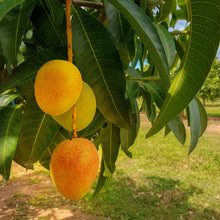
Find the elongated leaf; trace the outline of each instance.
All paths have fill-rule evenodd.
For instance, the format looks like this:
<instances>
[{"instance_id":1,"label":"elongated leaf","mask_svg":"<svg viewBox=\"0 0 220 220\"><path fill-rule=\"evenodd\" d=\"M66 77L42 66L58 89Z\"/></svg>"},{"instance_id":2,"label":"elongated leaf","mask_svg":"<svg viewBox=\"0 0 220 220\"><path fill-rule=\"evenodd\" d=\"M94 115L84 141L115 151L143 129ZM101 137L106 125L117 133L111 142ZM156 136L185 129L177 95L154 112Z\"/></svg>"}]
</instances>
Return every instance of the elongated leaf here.
<instances>
[{"instance_id":1,"label":"elongated leaf","mask_svg":"<svg viewBox=\"0 0 220 220\"><path fill-rule=\"evenodd\" d=\"M0 174L7 180L9 179L10 173L11 165L15 152L17 144L19 134L21 125L22 111L20 110L22 109L17 106L9 106L0 111Z\"/></svg>"},{"instance_id":2,"label":"elongated leaf","mask_svg":"<svg viewBox=\"0 0 220 220\"><path fill-rule=\"evenodd\" d=\"M25 1L27 0L1 0L0 3L0 22L1 20L5 15L6 14L12 9L18 5L24 2Z\"/></svg>"},{"instance_id":3,"label":"elongated leaf","mask_svg":"<svg viewBox=\"0 0 220 220\"><path fill-rule=\"evenodd\" d=\"M190 37L187 50L184 58L181 64L181 67L170 88L167 95L162 108L152 128L148 131L147 138L155 134L163 128L167 123L178 115L190 102L197 93L200 88L205 80L210 70L211 66L216 54L219 45L220 33L220 21L219 17L220 11L220 1L216 0L212 0L208 1L204 0L200 1L192 0L190 6L189 13L191 16L191 26Z\"/></svg>"},{"instance_id":4,"label":"elongated leaf","mask_svg":"<svg viewBox=\"0 0 220 220\"><path fill-rule=\"evenodd\" d=\"M161 5L161 12L160 16L158 20L163 20L168 17L170 13L174 7L175 3L175 0L165 0L165 3Z\"/></svg>"},{"instance_id":5,"label":"elongated leaf","mask_svg":"<svg viewBox=\"0 0 220 220\"><path fill-rule=\"evenodd\" d=\"M185 142L186 136L185 127L180 116L176 116L176 118L175 118L168 123L168 125L171 130L174 134L178 141L182 144L186 143ZM151 93L154 100L159 109L161 109L163 102L165 98L165 94L163 90L160 86L153 82L146 82L141 84L151 92Z\"/></svg>"},{"instance_id":6,"label":"elongated leaf","mask_svg":"<svg viewBox=\"0 0 220 220\"><path fill-rule=\"evenodd\" d=\"M103 126L106 121L106 120L102 114L97 110L93 120L86 128L81 131L78 132L78 136L81 137L87 137L94 134Z\"/></svg>"},{"instance_id":7,"label":"elongated leaf","mask_svg":"<svg viewBox=\"0 0 220 220\"><path fill-rule=\"evenodd\" d=\"M70 138L71 137L67 130L66 130L62 128L60 128L57 132L54 138L47 149L45 151L40 158L40 160L39 161L42 166L49 170L50 169L49 166L51 158L51 156L53 152L57 146L58 145L63 141Z\"/></svg>"},{"instance_id":8,"label":"elongated leaf","mask_svg":"<svg viewBox=\"0 0 220 220\"><path fill-rule=\"evenodd\" d=\"M30 92L33 96L27 100L27 104L24 110L24 114L22 120L20 136L19 137L17 149L15 155L14 160L21 165L27 168L31 167L34 163L38 161L44 152L52 142L60 126L52 119L52 117L41 111L37 104L35 100L33 89L33 85L30 84Z\"/></svg>"},{"instance_id":9,"label":"elongated leaf","mask_svg":"<svg viewBox=\"0 0 220 220\"><path fill-rule=\"evenodd\" d=\"M203 105L197 97L195 97L196 102L197 100L198 109L199 107L200 122L200 129L199 136L200 138L205 131L207 127L208 121L207 114L205 109Z\"/></svg>"},{"instance_id":10,"label":"elongated leaf","mask_svg":"<svg viewBox=\"0 0 220 220\"><path fill-rule=\"evenodd\" d=\"M61 6L59 11L58 11L54 8L52 9L50 4L49 8L49 12L44 1L45 0L38 0L39 3L32 13L31 20L35 28L35 30L34 34L36 34L38 38L45 42L47 46L54 47L65 47L66 43L66 26L64 14L64 10ZM51 2L52 4L51 0L47 0L47 3ZM61 11L62 15L59 16L59 15ZM55 7L54 3L52 6ZM55 14L53 13L58 13L59 14Z\"/></svg>"},{"instance_id":11,"label":"elongated leaf","mask_svg":"<svg viewBox=\"0 0 220 220\"><path fill-rule=\"evenodd\" d=\"M161 25L157 25L156 27L162 43L165 50L165 52L167 59L169 67L171 67L175 59L175 54L176 52L175 45L174 41L172 37L166 28Z\"/></svg>"},{"instance_id":12,"label":"elongated leaf","mask_svg":"<svg viewBox=\"0 0 220 220\"><path fill-rule=\"evenodd\" d=\"M17 59L17 55L18 49L21 43L21 40L23 35L29 18L35 4L35 0L28 0L18 6L10 11L10 12L6 14L0 23L0 42L2 46L3 52L7 60L8 64L10 64L14 63Z\"/></svg>"},{"instance_id":13,"label":"elongated leaf","mask_svg":"<svg viewBox=\"0 0 220 220\"><path fill-rule=\"evenodd\" d=\"M111 3L124 15L135 31L140 37L143 42L145 46L148 50L157 67L158 71L163 82L163 87L165 91L167 91L169 87L170 84L168 75L169 69L167 61L165 52L161 41L157 31L156 26L152 23L151 19L147 16L141 8L136 5L133 1L129 0L107 0Z\"/></svg>"},{"instance_id":14,"label":"elongated leaf","mask_svg":"<svg viewBox=\"0 0 220 220\"><path fill-rule=\"evenodd\" d=\"M4 93L0 95L0 110L5 107L11 102L18 96L18 94L9 90Z\"/></svg>"},{"instance_id":15,"label":"elongated leaf","mask_svg":"<svg viewBox=\"0 0 220 220\"><path fill-rule=\"evenodd\" d=\"M198 105L196 100L194 99L190 102L189 106L190 118L190 133L191 139L189 151L189 154L193 151L197 144L199 138L200 130L200 115Z\"/></svg>"},{"instance_id":16,"label":"elongated leaf","mask_svg":"<svg viewBox=\"0 0 220 220\"><path fill-rule=\"evenodd\" d=\"M45 0L46 3L48 8L49 8L50 14L52 19L54 23L54 24L58 24L61 25L63 21L64 15L64 9L62 4L60 0Z\"/></svg>"},{"instance_id":17,"label":"elongated leaf","mask_svg":"<svg viewBox=\"0 0 220 220\"><path fill-rule=\"evenodd\" d=\"M134 32L131 27L131 26L120 12L112 5L107 1L104 2L106 16L108 21L109 29L109 30L112 34L116 42L120 56L124 69L128 69L129 64L132 60L135 51L133 37L133 32ZM132 38L132 41L129 41L129 38Z\"/></svg>"},{"instance_id":18,"label":"elongated leaf","mask_svg":"<svg viewBox=\"0 0 220 220\"><path fill-rule=\"evenodd\" d=\"M56 49L52 49L44 50L32 56L16 68L13 71L9 78L2 83L0 85L0 93L1 93L6 90L14 87L29 80L34 78L37 72L43 64L51 60L56 59L62 59L66 60L67 53L65 48L58 48Z\"/></svg>"},{"instance_id":19,"label":"elongated leaf","mask_svg":"<svg viewBox=\"0 0 220 220\"><path fill-rule=\"evenodd\" d=\"M101 134L100 139L102 147L104 160L108 168L111 173L114 173L115 167L115 163L117 159L118 154L120 145L120 129L118 128L113 124L109 123L109 125L101 130Z\"/></svg>"},{"instance_id":20,"label":"elongated leaf","mask_svg":"<svg viewBox=\"0 0 220 220\"><path fill-rule=\"evenodd\" d=\"M72 17L73 43L74 58L77 66L80 70L84 81L86 81L92 88L95 94L99 111L103 114L106 119L120 127L129 127L129 116L125 99L125 78L117 49L111 36L107 29L92 16L81 9L78 10L74 9L74 13Z\"/></svg>"},{"instance_id":21,"label":"elongated leaf","mask_svg":"<svg viewBox=\"0 0 220 220\"><path fill-rule=\"evenodd\" d=\"M103 175L105 174L105 164L104 159L102 156L101 165L98 181L93 196L95 196L99 193L100 193L102 189L103 189L106 184L108 180L108 176Z\"/></svg>"}]
</instances>

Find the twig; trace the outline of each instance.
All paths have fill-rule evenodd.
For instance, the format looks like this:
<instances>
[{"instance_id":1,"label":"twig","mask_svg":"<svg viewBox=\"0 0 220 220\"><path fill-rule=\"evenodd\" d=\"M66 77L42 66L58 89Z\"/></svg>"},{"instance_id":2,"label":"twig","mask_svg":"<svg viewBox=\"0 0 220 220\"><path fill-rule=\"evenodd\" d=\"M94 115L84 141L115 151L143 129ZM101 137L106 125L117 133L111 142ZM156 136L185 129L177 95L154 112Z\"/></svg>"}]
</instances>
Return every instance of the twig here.
<instances>
[{"instance_id":1,"label":"twig","mask_svg":"<svg viewBox=\"0 0 220 220\"><path fill-rule=\"evenodd\" d=\"M104 4L103 3L99 3L87 1L81 0L72 0L72 4L78 6L82 6L90 8L102 9L104 8Z\"/></svg>"},{"instance_id":2,"label":"twig","mask_svg":"<svg viewBox=\"0 0 220 220\"><path fill-rule=\"evenodd\" d=\"M169 33L172 35L186 35L190 33L190 32L185 30L183 31L181 31L175 30Z\"/></svg>"}]
</instances>

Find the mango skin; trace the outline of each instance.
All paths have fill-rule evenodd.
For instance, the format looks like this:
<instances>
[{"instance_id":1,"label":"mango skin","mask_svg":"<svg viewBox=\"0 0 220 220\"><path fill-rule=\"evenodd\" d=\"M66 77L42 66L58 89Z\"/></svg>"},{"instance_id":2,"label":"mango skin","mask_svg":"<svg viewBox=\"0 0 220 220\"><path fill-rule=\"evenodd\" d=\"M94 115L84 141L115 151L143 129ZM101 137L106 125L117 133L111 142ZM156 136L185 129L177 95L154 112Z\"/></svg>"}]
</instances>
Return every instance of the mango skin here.
<instances>
[{"instance_id":1,"label":"mango skin","mask_svg":"<svg viewBox=\"0 0 220 220\"><path fill-rule=\"evenodd\" d=\"M74 139L62 141L55 149L52 155L50 163L50 171L52 179L57 189L62 196L71 200L78 200L82 198L88 192L94 181L97 175L99 167L99 158L97 150L93 143L87 139L83 138L72 138Z\"/></svg>"},{"instance_id":2,"label":"mango skin","mask_svg":"<svg viewBox=\"0 0 220 220\"><path fill-rule=\"evenodd\" d=\"M76 103L76 125L77 131L83 130L85 128L90 124L93 119L95 115L96 109L96 100L95 95L93 91L89 85L85 82L83 80L82 91ZM73 112L73 107L65 113L61 115L55 116L53 116L53 119L57 121L61 126L67 130L72 131L73 131L73 116L72 118Z\"/></svg>"},{"instance_id":3,"label":"mango skin","mask_svg":"<svg viewBox=\"0 0 220 220\"><path fill-rule=\"evenodd\" d=\"M51 60L43 65L39 70L36 76L34 88L36 101L39 106L41 110L48 114L53 115L59 115L64 113L67 111L75 104L79 97L82 89L82 80L81 73L75 65L70 62L62 60Z\"/></svg>"}]
</instances>

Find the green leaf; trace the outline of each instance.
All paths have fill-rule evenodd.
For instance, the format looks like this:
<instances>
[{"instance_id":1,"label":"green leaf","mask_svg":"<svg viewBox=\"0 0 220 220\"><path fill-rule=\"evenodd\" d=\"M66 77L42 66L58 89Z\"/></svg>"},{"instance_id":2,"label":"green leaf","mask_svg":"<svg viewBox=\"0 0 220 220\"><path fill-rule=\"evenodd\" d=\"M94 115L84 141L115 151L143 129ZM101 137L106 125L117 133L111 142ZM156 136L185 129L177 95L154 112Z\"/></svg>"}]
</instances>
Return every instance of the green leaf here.
<instances>
[{"instance_id":1,"label":"green leaf","mask_svg":"<svg viewBox=\"0 0 220 220\"><path fill-rule=\"evenodd\" d=\"M25 1L27 0L1 0L0 3L0 22L1 20L5 15L6 14L12 9L18 5L24 2Z\"/></svg>"},{"instance_id":2,"label":"green leaf","mask_svg":"<svg viewBox=\"0 0 220 220\"><path fill-rule=\"evenodd\" d=\"M163 20L168 17L170 13L174 7L175 3L175 0L165 0L165 3L161 5L161 11L160 18L157 20Z\"/></svg>"},{"instance_id":3,"label":"green leaf","mask_svg":"<svg viewBox=\"0 0 220 220\"><path fill-rule=\"evenodd\" d=\"M23 35L30 16L35 4L35 0L28 0L18 6L10 11L10 12L6 14L0 23L0 30L1 34L0 37L0 41L3 51L3 53L5 56L9 65L14 63L17 59L17 55L19 47L21 43L21 40Z\"/></svg>"},{"instance_id":4,"label":"green leaf","mask_svg":"<svg viewBox=\"0 0 220 220\"><path fill-rule=\"evenodd\" d=\"M54 49L49 49L41 51L42 52L37 53L29 58L24 62L19 65L19 66L15 68L9 78L2 83L0 85L0 93L1 93L6 90L14 87L31 79L35 78L35 75L42 65L51 60L56 59L61 59L66 60L67 53L65 48L52 48Z\"/></svg>"},{"instance_id":5,"label":"green leaf","mask_svg":"<svg viewBox=\"0 0 220 220\"><path fill-rule=\"evenodd\" d=\"M78 132L78 136L81 137L87 137L94 134L103 126L106 121L106 120L102 114L97 110L95 115L91 123L84 129L83 130Z\"/></svg>"},{"instance_id":6,"label":"green leaf","mask_svg":"<svg viewBox=\"0 0 220 220\"><path fill-rule=\"evenodd\" d=\"M177 116L177 117L170 121L168 124L169 127L174 134L178 141L182 144L186 143L185 142L186 136L185 127L180 116ZM142 83L138 83L142 85L150 91L155 102L159 109L161 109L163 102L165 98L165 94L162 88L154 82L146 82Z\"/></svg>"},{"instance_id":7,"label":"green leaf","mask_svg":"<svg viewBox=\"0 0 220 220\"><path fill-rule=\"evenodd\" d=\"M112 34L116 42L120 56L124 69L128 69L129 64L132 60L135 48L134 49L133 32L134 32L131 27L131 26L120 12L111 4L107 1L104 2L106 16L108 21L109 29L109 30ZM129 38L132 38L132 41L129 41Z\"/></svg>"},{"instance_id":8,"label":"green leaf","mask_svg":"<svg viewBox=\"0 0 220 220\"><path fill-rule=\"evenodd\" d=\"M54 24L58 24L61 25L63 21L64 15L64 8L60 0L45 0L45 1L50 12L51 17L54 23Z\"/></svg>"},{"instance_id":9,"label":"green leaf","mask_svg":"<svg viewBox=\"0 0 220 220\"><path fill-rule=\"evenodd\" d=\"M189 106L190 118L190 133L191 139L189 151L189 154L194 150L197 144L199 138L200 130L200 115L198 105L196 100L194 99L190 102Z\"/></svg>"},{"instance_id":10,"label":"green leaf","mask_svg":"<svg viewBox=\"0 0 220 220\"><path fill-rule=\"evenodd\" d=\"M216 54L219 45L220 33L220 21L219 17L220 11L220 1L215 0L207 1L200 1L192 0L190 6L189 12L191 16L191 28L187 51L186 50L185 58L182 60L181 67L170 88L167 94L162 108L154 124L147 134L147 138L155 134L159 131L170 121L174 118L187 106L197 93L200 88L205 80L210 70L211 66Z\"/></svg>"},{"instance_id":11,"label":"green leaf","mask_svg":"<svg viewBox=\"0 0 220 220\"><path fill-rule=\"evenodd\" d=\"M174 41L171 35L166 28L161 25L157 25L156 27L162 43L165 50L166 55L169 67L171 67L175 59L176 52L175 45Z\"/></svg>"},{"instance_id":12,"label":"green leaf","mask_svg":"<svg viewBox=\"0 0 220 220\"><path fill-rule=\"evenodd\" d=\"M201 137L203 133L204 133L207 127L208 121L208 119L206 111L203 105L197 97L195 97L196 102L197 100L198 109L199 107L200 122L200 128L199 137Z\"/></svg>"},{"instance_id":13,"label":"green leaf","mask_svg":"<svg viewBox=\"0 0 220 220\"><path fill-rule=\"evenodd\" d=\"M21 125L22 112L20 107L16 106L8 106L1 110L0 113L0 164L0 174L7 180L9 179L10 173L11 165L15 152L17 144L19 134Z\"/></svg>"},{"instance_id":14,"label":"green leaf","mask_svg":"<svg viewBox=\"0 0 220 220\"><path fill-rule=\"evenodd\" d=\"M40 39L44 42L45 42L47 46L54 47L65 47L67 44L66 30L66 26L64 14L64 9L62 16L58 17L58 13L55 18L54 12L56 13L55 11L51 11L51 7L49 7L49 12L48 10L44 1L45 0L38 0L39 3L32 13L31 20L35 28L34 30L34 34L36 34L38 39ZM56 21L53 19L56 18ZM63 18L62 20L61 22L61 18ZM64 8L59 8L62 9ZM60 10L59 13L61 12ZM55 22L58 21L60 22Z\"/></svg>"},{"instance_id":15,"label":"green leaf","mask_svg":"<svg viewBox=\"0 0 220 220\"><path fill-rule=\"evenodd\" d=\"M5 107L16 98L18 97L18 94L12 91L9 90L0 95L0 110L4 108Z\"/></svg>"},{"instance_id":16,"label":"green leaf","mask_svg":"<svg viewBox=\"0 0 220 220\"><path fill-rule=\"evenodd\" d=\"M103 189L107 182L108 178L109 177L104 175L105 173L105 164L104 159L102 156L101 165L98 181L93 196L95 196L99 193L100 193L102 189Z\"/></svg>"},{"instance_id":17,"label":"green leaf","mask_svg":"<svg viewBox=\"0 0 220 220\"><path fill-rule=\"evenodd\" d=\"M32 97L27 100L27 105L25 106L23 118L22 119L20 136L19 137L17 149L15 155L14 160L21 165L27 168L31 167L35 162L37 162L53 140L60 126L53 120L51 116L41 111L37 104L35 100L33 89L33 85L30 84L30 93L32 93Z\"/></svg>"},{"instance_id":18,"label":"green leaf","mask_svg":"<svg viewBox=\"0 0 220 220\"><path fill-rule=\"evenodd\" d=\"M98 20L81 9L76 10L74 7L74 12L72 16L73 50L75 62L81 73L84 81L90 85L96 95L97 107L104 116L105 118L119 127L129 127L129 116L125 98L125 78L121 62L120 61L119 55L113 40L110 34L107 30L104 25L97 21Z\"/></svg>"},{"instance_id":19,"label":"green leaf","mask_svg":"<svg viewBox=\"0 0 220 220\"><path fill-rule=\"evenodd\" d=\"M185 144L186 136L186 134L185 127L180 115L178 116L170 122L168 124L169 127L174 134L178 141L183 145Z\"/></svg>"},{"instance_id":20,"label":"green leaf","mask_svg":"<svg viewBox=\"0 0 220 220\"><path fill-rule=\"evenodd\" d=\"M107 127L101 129L100 140L102 147L104 160L108 168L111 173L114 173L115 167L115 163L117 159L120 145L120 129L113 124L111 123L109 123Z\"/></svg>"},{"instance_id":21,"label":"green leaf","mask_svg":"<svg viewBox=\"0 0 220 220\"><path fill-rule=\"evenodd\" d=\"M147 16L141 8L136 5L133 1L129 0L107 0L111 3L120 11L131 25L132 27L139 36L148 50L151 57L154 62L155 63L159 73L162 81L163 81L163 87L165 91L167 91L169 87L170 83L168 74L169 70L165 52L161 41L157 31L156 26L152 23L151 19Z\"/></svg>"},{"instance_id":22,"label":"green leaf","mask_svg":"<svg viewBox=\"0 0 220 220\"><path fill-rule=\"evenodd\" d=\"M57 146L58 145L65 140L70 138L71 137L67 130L66 130L61 127L57 132L54 138L48 147L44 152L40 158L40 160L39 161L42 166L49 170L49 163L50 165L51 156L53 152Z\"/></svg>"}]
</instances>

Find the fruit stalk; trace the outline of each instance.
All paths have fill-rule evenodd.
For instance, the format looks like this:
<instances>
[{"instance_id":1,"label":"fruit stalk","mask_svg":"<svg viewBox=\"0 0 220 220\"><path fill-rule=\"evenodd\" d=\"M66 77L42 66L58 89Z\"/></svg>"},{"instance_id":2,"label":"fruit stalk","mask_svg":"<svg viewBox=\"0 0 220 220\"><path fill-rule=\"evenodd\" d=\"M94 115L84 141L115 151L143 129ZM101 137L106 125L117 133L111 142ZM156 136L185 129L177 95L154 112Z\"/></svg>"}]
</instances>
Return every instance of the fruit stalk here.
<instances>
[{"instance_id":1,"label":"fruit stalk","mask_svg":"<svg viewBox=\"0 0 220 220\"><path fill-rule=\"evenodd\" d=\"M68 54L68 61L72 63L73 56L72 49L72 36L71 19L71 0L66 0L66 28L67 38ZM74 104L73 109L73 134L72 136L73 138L77 138L76 120L76 107Z\"/></svg>"}]
</instances>

